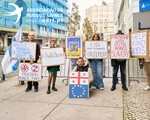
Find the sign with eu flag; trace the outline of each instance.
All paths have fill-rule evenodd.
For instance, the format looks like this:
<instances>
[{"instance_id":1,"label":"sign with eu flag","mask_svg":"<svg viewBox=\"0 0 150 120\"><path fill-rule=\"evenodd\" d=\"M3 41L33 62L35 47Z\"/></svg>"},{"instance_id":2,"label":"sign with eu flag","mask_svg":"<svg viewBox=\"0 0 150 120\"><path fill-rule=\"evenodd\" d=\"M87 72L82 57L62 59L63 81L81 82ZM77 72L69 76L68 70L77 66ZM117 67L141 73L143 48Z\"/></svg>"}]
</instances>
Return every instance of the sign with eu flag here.
<instances>
[{"instance_id":1,"label":"sign with eu flag","mask_svg":"<svg viewBox=\"0 0 150 120\"><path fill-rule=\"evenodd\" d=\"M140 0L139 3L139 11L145 11L150 10L150 0Z\"/></svg>"},{"instance_id":2,"label":"sign with eu flag","mask_svg":"<svg viewBox=\"0 0 150 120\"><path fill-rule=\"evenodd\" d=\"M88 72L72 72L70 73L69 82L69 98L89 98L89 83L88 76Z\"/></svg>"}]
</instances>

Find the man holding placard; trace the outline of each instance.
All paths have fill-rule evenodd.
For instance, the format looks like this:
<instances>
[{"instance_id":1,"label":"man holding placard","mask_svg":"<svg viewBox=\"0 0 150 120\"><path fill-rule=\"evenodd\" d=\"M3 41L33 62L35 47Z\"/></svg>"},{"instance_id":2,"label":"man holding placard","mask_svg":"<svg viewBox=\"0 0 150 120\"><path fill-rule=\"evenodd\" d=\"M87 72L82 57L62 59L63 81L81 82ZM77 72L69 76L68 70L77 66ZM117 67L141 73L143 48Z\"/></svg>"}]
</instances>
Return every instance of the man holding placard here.
<instances>
[{"instance_id":1,"label":"man holding placard","mask_svg":"<svg viewBox=\"0 0 150 120\"><path fill-rule=\"evenodd\" d=\"M32 83L34 87L34 92L38 92L38 82L36 82L28 81L26 90L24 91L27 92L31 90L32 90ZM39 60L40 52L40 46L38 43L36 46L36 60L35 61L31 60L29 61L31 62L29 62L31 66L33 63L37 63L38 58ZM34 33L30 33L28 34L29 42L34 42L35 34ZM26 60L26 62L27 62L27 61Z\"/></svg>"},{"instance_id":2,"label":"man holding placard","mask_svg":"<svg viewBox=\"0 0 150 120\"><path fill-rule=\"evenodd\" d=\"M123 90L128 91L128 88L126 87L126 74L125 74L125 68L126 68L126 59L125 58L128 58L129 56L128 54L129 54L129 51L125 52L125 50L127 50L127 46L130 46L126 44L125 42L123 42L124 41L124 39L127 41L130 38L127 36L124 38L124 36L122 36L123 34L121 30L118 30L117 34L116 35L119 35L120 37L118 37L119 39L117 39L117 36L111 36L111 58L112 60L111 60L111 63L113 67L113 81L112 82L113 84L112 84L111 91L114 91L116 89L116 84L117 84L117 73L118 73L118 70L120 65L120 71L121 71L121 83L122 83L122 88ZM113 56L113 54L112 53L116 52L117 51L117 49L115 50L113 49L113 46L115 46L116 47L117 45L113 45L113 41L116 41L117 44L119 43L119 45L121 45L121 47L119 46L119 48L121 48L122 49L122 53L121 53L122 54L122 53L127 53L127 55L124 55L122 59L119 59L119 58L121 58L122 56L120 57L120 55L118 56L118 54L116 54L117 55L117 58L115 58L116 56ZM119 53L121 50L118 51ZM125 38L127 37L127 40ZM124 38L124 39L121 39L121 38ZM115 58L115 59L112 59L112 58ZM130 48L128 47L128 48ZM116 37L116 38L115 37ZM117 40L116 39L117 39ZM119 42L120 41L120 42ZM118 58L118 59L117 59ZM124 59L123 59L124 58Z\"/></svg>"}]
</instances>

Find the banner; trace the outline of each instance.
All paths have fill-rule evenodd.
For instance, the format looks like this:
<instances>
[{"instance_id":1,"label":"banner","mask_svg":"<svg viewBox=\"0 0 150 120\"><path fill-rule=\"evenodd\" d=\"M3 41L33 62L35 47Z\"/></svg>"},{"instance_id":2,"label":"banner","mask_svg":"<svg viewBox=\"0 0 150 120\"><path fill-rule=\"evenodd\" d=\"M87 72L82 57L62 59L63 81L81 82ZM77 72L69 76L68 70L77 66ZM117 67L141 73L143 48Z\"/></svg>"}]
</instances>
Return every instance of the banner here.
<instances>
[{"instance_id":1,"label":"banner","mask_svg":"<svg viewBox=\"0 0 150 120\"><path fill-rule=\"evenodd\" d=\"M108 55L107 52L108 48L107 47L107 41L86 41L85 44L85 58L88 59L106 59Z\"/></svg>"},{"instance_id":2,"label":"banner","mask_svg":"<svg viewBox=\"0 0 150 120\"><path fill-rule=\"evenodd\" d=\"M89 83L88 76L88 72L72 72L70 73L69 82L69 98L89 98Z\"/></svg>"},{"instance_id":3,"label":"banner","mask_svg":"<svg viewBox=\"0 0 150 120\"><path fill-rule=\"evenodd\" d=\"M66 47L67 49L66 50L67 58L75 58L82 57L82 37L66 37Z\"/></svg>"},{"instance_id":4,"label":"banner","mask_svg":"<svg viewBox=\"0 0 150 120\"><path fill-rule=\"evenodd\" d=\"M28 61L33 60L34 61L35 60L36 52L36 43L34 42L22 42L24 43L20 42L14 42L13 40L12 44L11 53L11 59L16 60L24 60Z\"/></svg>"},{"instance_id":5,"label":"banner","mask_svg":"<svg viewBox=\"0 0 150 120\"><path fill-rule=\"evenodd\" d=\"M131 57L134 58L146 58L148 55L148 31L146 30L142 30L144 31L132 32L131 35Z\"/></svg>"},{"instance_id":6,"label":"banner","mask_svg":"<svg viewBox=\"0 0 150 120\"><path fill-rule=\"evenodd\" d=\"M34 64L30 65L30 63L19 63L19 73L18 77L19 81L32 81L36 82L34 81L38 82L41 81L42 78L41 77L42 72L41 69L41 64Z\"/></svg>"},{"instance_id":7,"label":"banner","mask_svg":"<svg viewBox=\"0 0 150 120\"><path fill-rule=\"evenodd\" d=\"M130 57L129 42L129 35L111 35L111 39L110 50L110 55L111 59L129 59Z\"/></svg>"},{"instance_id":8,"label":"banner","mask_svg":"<svg viewBox=\"0 0 150 120\"><path fill-rule=\"evenodd\" d=\"M65 60L63 52L63 48L45 48L41 49L42 62L42 66L44 67L47 66L51 66L64 65L65 64Z\"/></svg>"}]
</instances>

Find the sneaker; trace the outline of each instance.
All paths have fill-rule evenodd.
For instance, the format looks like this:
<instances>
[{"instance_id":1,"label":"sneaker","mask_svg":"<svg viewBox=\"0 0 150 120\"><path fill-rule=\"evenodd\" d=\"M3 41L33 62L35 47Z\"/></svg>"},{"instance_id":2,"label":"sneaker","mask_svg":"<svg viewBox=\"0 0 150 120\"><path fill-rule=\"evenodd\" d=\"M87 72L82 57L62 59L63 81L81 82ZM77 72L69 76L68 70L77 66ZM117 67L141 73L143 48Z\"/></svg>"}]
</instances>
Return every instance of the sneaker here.
<instances>
[{"instance_id":1,"label":"sneaker","mask_svg":"<svg viewBox=\"0 0 150 120\"><path fill-rule=\"evenodd\" d=\"M94 85L93 88L93 90L96 90L97 89Z\"/></svg>"},{"instance_id":2,"label":"sneaker","mask_svg":"<svg viewBox=\"0 0 150 120\"><path fill-rule=\"evenodd\" d=\"M113 86L111 87L111 91L113 91L117 88L114 86Z\"/></svg>"},{"instance_id":3,"label":"sneaker","mask_svg":"<svg viewBox=\"0 0 150 120\"><path fill-rule=\"evenodd\" d=\"M32 88L26 88L25 92L28 92L32 90Z\"/></svg>"},{"instance_id":4,"label":"sneaker","mask_svg":"<svg viewBox=\"0 0 150 120\"><path fill-rule=\"evenodd\" d=\"M122 89L126 91L128 91L128 88L125 86L123 86Z\"/></svg>"},{"instance_id":5,"label":"sneaker","mask_svg":"<svg viewBox=\"0 0 150 120\"><path fill-rule=\"evenodd\" d=\"M150 86L148 84L148 86L144 88L145 91L150 90Z\"/></svg>"},{"instance_id":6,"label":"sneaker","mask_svg":"<svg viewBox=\"0 0 150 120\"><path fill-rule=\"evenodd\" d=\"M100 87L100 90L104 90L103 86L101 89Z\"/></svg>"},{"instance_id":7,"label":"sneaker","mask_svg":"<svg viewBox=\"0 0 150 120\"><path fill-rule=\"evenodd\" d=\"M38 93L38 89L34 89L35 94L37 91Z\"/></svg>"}]
</instances>

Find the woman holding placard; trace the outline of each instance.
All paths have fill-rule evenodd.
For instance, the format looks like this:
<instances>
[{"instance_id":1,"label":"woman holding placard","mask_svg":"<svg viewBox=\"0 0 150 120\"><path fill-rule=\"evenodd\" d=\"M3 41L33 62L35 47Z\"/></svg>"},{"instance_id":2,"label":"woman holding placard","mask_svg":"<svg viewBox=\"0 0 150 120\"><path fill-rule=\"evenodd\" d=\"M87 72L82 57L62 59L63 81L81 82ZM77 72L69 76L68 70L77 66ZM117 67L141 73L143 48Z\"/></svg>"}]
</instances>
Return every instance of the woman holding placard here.
<instances>
[{"instance_id":1,"label":"woman holding placard","mask_svg":"<svg viewBox=\"0 0 150 120\"><path fill-rule=\"evenodd\" d=\"M57 71L60 71L60 66L51 66L47 67L47 69L49 74L48 83L48 87L47 94L50 94L50 88L52 77L53 79L53 81L52 90L57 91L56 87L55 89L55 84L57 75ZM56 46L56 40L55 39L51 39L50 42L50 48L55 48Z\"/></svg>"},{"instance_id":2,"label":"woman holding placard","mask_svg":"<svg viewBox=\"0 0 150 120\"><path fill-rule=\"evenodd\" d=\"M94 79L94 80L90 85L90 86L93 85L93 88L94 90L98 88L98 89L103 90L104 89L103 76L103 59L89 59L90 64L92 71ZM99 34L94 34L92 40L93 41L99 41L100 39Z\"/></svg>"}]
</instances>

